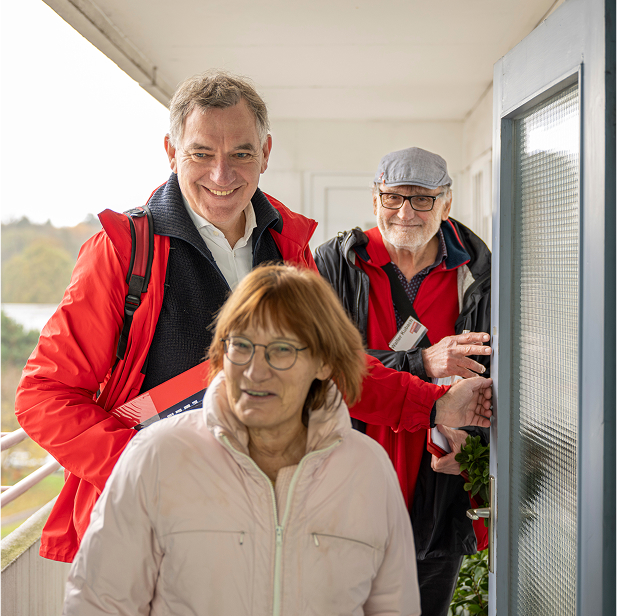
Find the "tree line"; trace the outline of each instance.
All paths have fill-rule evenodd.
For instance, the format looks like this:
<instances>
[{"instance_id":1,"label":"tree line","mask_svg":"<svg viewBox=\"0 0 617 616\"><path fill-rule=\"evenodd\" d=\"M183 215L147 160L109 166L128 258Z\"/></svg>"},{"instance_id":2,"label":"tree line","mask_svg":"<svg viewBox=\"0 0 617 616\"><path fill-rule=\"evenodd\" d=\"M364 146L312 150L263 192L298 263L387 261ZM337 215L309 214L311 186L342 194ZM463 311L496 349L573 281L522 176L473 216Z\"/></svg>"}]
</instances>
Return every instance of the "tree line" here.
<instances>
[{"instance_id":1,"label":"tree line","mask_svg":"<svg viewBox=\"0 0 617 616\"><path fill-rule=\"evenodd\" d=\"M81 245L101 228L100 221L90 214L85 221L73 227L56 228L51 223L39 224L32 223L25 217L17 221L1 225L2 243L2 290L2 303L43 303L48 304L59 303L68 284Z\"/></svg>"}]
</instances>

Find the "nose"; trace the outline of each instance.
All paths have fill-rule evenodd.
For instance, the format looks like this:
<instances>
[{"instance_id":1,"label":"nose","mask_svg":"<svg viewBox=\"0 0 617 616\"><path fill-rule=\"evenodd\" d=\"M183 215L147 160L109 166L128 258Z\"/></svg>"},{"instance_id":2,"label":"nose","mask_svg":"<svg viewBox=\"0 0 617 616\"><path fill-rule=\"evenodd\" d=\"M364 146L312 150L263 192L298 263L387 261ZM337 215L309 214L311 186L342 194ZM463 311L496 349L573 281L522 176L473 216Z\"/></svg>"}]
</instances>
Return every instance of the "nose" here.
<instances>
[{"instance_id":1,"label":"nose","mask_svg":"<svg viewBox=\"0 0 617 616\"><path fill-rule=\"evenodd\" d=\"M210 178L217 186L224 187L230 185L235 179L235 174L232 167L226 157L221 157L216 160L210 172Z\"/></svg>"},{"instance_id":2,"label":"nose","mask_svg":"<svg viewBox=\"0 0 617 616\"><path fill-rule=\"evenodd\" d=\"M260 346L255 346L253 356L250 362L245 366L245 374L252 382L257 383L264 381L271 376L271 371L272 369L265 358L265 349Z\"/></svg>"},{"instance_id":3,"label":"nose","mask_svg":"<svg viewBox=\"0 0 617 616\"><path fill-rule=\"evenodd\" d=\"M413 219L416 215L416 213L411 206L411 202L407 198L397 212L397 216L402 220L409 220Z\"/></svg>"}]
</instances>

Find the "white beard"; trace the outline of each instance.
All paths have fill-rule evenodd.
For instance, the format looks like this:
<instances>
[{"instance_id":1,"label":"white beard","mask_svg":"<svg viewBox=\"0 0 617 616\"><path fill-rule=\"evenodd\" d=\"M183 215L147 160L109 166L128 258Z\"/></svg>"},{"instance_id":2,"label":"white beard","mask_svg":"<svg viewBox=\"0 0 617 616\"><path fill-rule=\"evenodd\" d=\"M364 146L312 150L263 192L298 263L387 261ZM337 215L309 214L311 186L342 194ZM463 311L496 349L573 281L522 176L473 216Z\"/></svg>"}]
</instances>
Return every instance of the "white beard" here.
<instances>
[{"instance_id":1,"label":"white beard","mask_svg":"<svg viewBox=\"0 0 617 616\"><path fill-rule=\"evenodd\" d=\"M393 219L384 220L379 214L377 217L377 225L384 239L395 248L407 250L412 253L416 253L424 249L431 240L438 232L441 223L440 219L432 219L429 221L419 221L423 224L418 225L416 220L413 226L406 227L401 225L389 223Z\"/></svg>"}]
</instances>

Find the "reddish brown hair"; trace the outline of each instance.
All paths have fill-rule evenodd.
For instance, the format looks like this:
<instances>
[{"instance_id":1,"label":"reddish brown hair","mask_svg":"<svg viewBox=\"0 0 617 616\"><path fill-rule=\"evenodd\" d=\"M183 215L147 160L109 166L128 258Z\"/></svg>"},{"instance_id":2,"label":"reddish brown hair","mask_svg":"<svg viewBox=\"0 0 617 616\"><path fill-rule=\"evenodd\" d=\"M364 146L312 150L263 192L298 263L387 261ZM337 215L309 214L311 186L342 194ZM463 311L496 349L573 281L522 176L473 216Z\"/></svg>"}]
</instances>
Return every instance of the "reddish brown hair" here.
<instances>
[{"instance_id":1,"label":"reddish brown hair","mask_svg":"<svg viewBox=\"0 0 617 616\"><path fill-rule=\"evenodd\" d=\"M332 368L331 377L350 405L359 399L364 375L366 370L361 335L349 319L330 285L315 272L290 266L271 265L256 268L242 281L223 306L216 320L216 327L209 353L211 378L223 369L224 353L224 339L233 333L237 333L249 328L260 328L269 327L294 334L309 350L313 356ZM328 381L315 380L308 395L305 408L314 409L321 407L325 402Z\"/></svg>"}]
</instances>

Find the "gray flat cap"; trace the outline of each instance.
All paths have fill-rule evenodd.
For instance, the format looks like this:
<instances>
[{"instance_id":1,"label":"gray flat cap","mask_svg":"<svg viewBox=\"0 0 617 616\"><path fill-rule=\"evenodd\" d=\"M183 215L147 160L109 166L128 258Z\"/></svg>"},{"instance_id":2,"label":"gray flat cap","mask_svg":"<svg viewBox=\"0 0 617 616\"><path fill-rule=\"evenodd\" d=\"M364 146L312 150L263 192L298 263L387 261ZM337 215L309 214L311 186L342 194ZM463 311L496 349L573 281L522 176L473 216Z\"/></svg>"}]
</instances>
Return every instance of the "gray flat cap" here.
<instances>
[{"instance_id":1,"label":"gray flat cap","mask_svg":"<svg viewBox=\"0 0 617 616\"><path fill-rule=\"evenodd\" d=\"M381 160L374 180L377 185L383 182L386 186L407 185L415 185L430 189L452 184L452 179L448 174L446 161L440 156L417 147L413 147L388 153Z\"/></svg>"}]
</instances>

